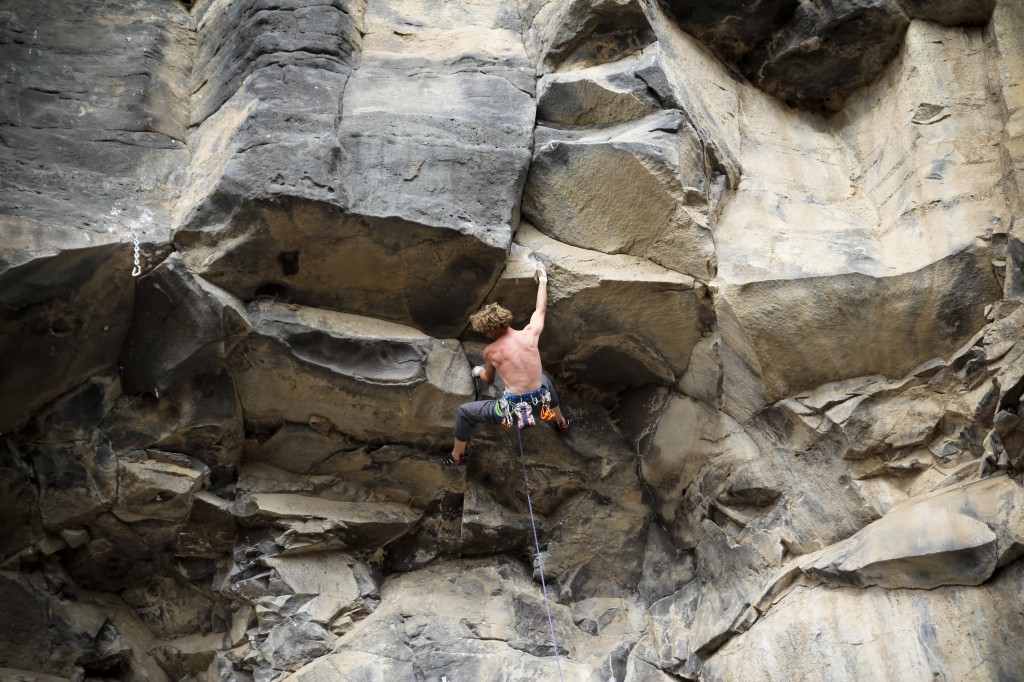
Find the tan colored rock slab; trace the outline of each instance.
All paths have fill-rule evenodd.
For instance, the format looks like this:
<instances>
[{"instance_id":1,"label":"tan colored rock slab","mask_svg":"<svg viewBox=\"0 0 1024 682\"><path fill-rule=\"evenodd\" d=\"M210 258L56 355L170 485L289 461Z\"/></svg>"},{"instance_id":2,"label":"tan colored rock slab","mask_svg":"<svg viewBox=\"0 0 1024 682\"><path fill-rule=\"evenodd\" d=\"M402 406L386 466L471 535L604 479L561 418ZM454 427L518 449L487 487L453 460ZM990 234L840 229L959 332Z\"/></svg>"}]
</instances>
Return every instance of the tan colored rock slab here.
<instances>
[{"instance_id":1,"label":"tan colored rock slab","mask_svg":"<svg viewBox=\"0 0 1024 682\"><path fill-rule=\"evenodd\" d=\"M351 502L323 499L297 494L275 493L256 493L251 496L255 506L254 514L267 520L289 525L295 523L300 534L335 534L352 547L378 547L384 545L412 529L421 516L404 505L378 502Z\"/></svg>"},{"instance_id":2,"label":"tan colored rock slab","mask_svg":"<svg viewBox=\"0 0 1024 682\"><path fill-rule=\"evenodd\" d=\"M192 504L191 495L197 491L205 478L202 472L174 463L156 460L134 460L122 458L118 462L118 478L117 499L111 511L123 521L132 522L148 519L166 521L184 521L188 516Z\"/></svg>"},{"instance_id":3,"label":"tan colored rock slab","mask_svg":"<svg viewBox=\"0 0 1024 682\"><path fill-rule=\"evenodd\" d=\"M560 129L538 129L536 148L523 196L523 213L542 233L575 246L611 254L632 254L706 282L715 272L715 253L707 212L707 169L699 136L680 112L662 111L637 121L575 133Z\"/></svg>"},{"instance_id":4,"label":"tan colored rock slab","mask_svg":"<svg viewBox=\"0 0 1024 682\"><path fill-rule=\"evenodd\" d=\"M423 439L448 438L458 404L471 397L469 365L457 341L434 339L412 328L370 318L301 307L263 302L249 308L254 330L232 358L239 395L247 419L274 424L286 422L307 423L313 415L326 418L337 430L363 440L378 437L391 441L414 443Z\"/></svg>"},{"instance_id":5,"label":"tan colored rock slab","mask_svg":"<svg viewBox=\"0 0 1024 682\"><path fill-rule=\"evenodd\" d=\"M275 569L278 577L283 583L282 588L286 593L298 595L312 595L312 600L303 607L303 611L309 614L313 621L326 626L344 609L363 595L353 572L357 562L350 556L334 552L325 552L288 557L268 557L263 560L265 564Z\"/></svg>"},{"instance_id":6,"label":"tan colored rock slab","mask_svg":"<svg viewBox=\"0 0 1024 682\"><path fill-rule=\"evenodd\" d=\"M896 506L880 519L869 525L849 539L824 551L821 556L804 566L804 573L830 584L863 586L878 585L883 587L931 589L943 585L978 585L988 580L997 567L1015 559L1024 552L1024 488L1010 478L1000 476L915 498Z\"/></svg>"},{"instance_id":7,"label":"tan colored rock slab","mask_svg":"<svg viewBox=\"0 0 1024 682\"><path fill-rule=\"evenodd\" d=\"M797 586L746 632L730 640L704 665L700 678L715 682L741 678L758 681L798 678L815 679L831 682L853 679L899 679L911 682L924 682L936 679L1014 679L1024 667L1020 646L1007 645L1007 634L1024 628L1019 610L1014 605L1019 604L1024 566L1018 561L984 586L946 586L928 590L896 590L871 587L862 589Z\"/></svg>"}]
</instances>

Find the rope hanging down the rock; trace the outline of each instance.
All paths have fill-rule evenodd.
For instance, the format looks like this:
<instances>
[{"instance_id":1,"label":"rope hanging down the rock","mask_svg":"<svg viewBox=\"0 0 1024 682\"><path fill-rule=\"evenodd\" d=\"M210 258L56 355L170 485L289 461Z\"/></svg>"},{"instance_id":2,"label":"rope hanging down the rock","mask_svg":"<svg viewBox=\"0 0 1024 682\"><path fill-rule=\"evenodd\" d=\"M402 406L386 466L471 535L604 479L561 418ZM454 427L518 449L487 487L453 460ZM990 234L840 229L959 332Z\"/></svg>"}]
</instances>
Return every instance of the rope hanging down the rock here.
<instances>
[{"instance_id":1,"label":"rope hanging down the rock","mask_svg":"<svg viewBox=\"0 0 1024 682\"><path fill-rule=\"evenodd\" d=\"M547 589L536 523L532 506L531 491L522 441L520 424L517 420L515 430L517 437L520 458L522 466L525 490L533 533L537 560L542 586L550 633L555 655L560 682L564 682L560 661L559 652L553 625L553 621Z\"/></svg>"}]
</instances>

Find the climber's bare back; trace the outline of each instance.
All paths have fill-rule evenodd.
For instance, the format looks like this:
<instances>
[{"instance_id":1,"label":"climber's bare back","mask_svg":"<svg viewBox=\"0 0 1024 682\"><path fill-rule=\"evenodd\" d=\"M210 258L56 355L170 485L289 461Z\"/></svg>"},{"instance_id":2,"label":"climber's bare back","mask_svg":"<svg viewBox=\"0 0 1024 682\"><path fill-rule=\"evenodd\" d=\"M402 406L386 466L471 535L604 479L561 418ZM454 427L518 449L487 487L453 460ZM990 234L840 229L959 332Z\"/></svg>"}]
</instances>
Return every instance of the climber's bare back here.
<instances>
[{"instance_id":1,"label":"climber's bare back","mask_svg":"<svg viewBox=\"0 0 1024 682\"><path fill-rule=\"evenodd\" d=\"M533 329L533 323L522 330L508 329L484 349L485 364L494 367L501 376L505 386L505 392L514 394L527 393L541 387L542 375L542 364L538 349L539 333Z\"/></svg>"}]
</instances>

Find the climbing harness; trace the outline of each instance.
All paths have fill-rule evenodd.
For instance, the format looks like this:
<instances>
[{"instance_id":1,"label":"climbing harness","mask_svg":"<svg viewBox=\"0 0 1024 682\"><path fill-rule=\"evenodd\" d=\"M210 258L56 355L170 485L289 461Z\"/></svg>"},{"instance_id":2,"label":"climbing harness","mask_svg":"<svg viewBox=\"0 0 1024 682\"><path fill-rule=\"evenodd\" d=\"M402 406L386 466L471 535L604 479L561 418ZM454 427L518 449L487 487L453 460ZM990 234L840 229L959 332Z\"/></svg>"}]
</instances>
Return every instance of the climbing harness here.
<instances>
[{"instance_id":1,"label":"climbing harness","mask_svg":"<svg viewBox=\"0 0 1024 682\"><path fill-rule=\"evenodd\" d=\"M522 394L505 394L496 402L495 411L502 419L503 426L507 429L512 427L514 419L518 424L520 429L535 426L536 422L533 412L533 408L539 405L541 419L545 421L555 420L556 416L550 405L551 393L543 386L531 392Z\"/></svg>"},{"instance_id":2,"label":"climbing harness","mask_svg":"<svg viewBox=\"0 0 1024 682\"><path fill-rule=\"evenodd\" d=\"M133 261L134 266L131 273L133 277L139 277L142 273L140 262L140 244L138 236L134 228L129 228L133 243L134 254Z\"/></svg>"},{"instance_id":3,"label":"climbing harness","mask_svg":"<svg viewBox=\"0 0 1024 682\"><path fill-rule=\"evenodd\" d=\"M540 549L539 540L531 499L532 490L528 477L528 472L523 448L521 432L524 423L516 419L516 431L520 458L522 466L524 482L524 490L526 495L535 544L536 557L541 580L551 638L554 649L557 667L560 681L564 682L560 661L559 651L555 635L552 616L543 567L543 561ZM545 407L550 399L550 393L542 388L537 391L543 391L543 403ZM532 406L537 403L519 402L517 406L522 405L527 407L532 421ZM510 419L510 410L505 410L506 419ZM508 400L503 397L504 401L508 404ZM519 415L518 408L515 414ZM552 410L552 419L554 414Z\"/></svg>"}]
</instances>

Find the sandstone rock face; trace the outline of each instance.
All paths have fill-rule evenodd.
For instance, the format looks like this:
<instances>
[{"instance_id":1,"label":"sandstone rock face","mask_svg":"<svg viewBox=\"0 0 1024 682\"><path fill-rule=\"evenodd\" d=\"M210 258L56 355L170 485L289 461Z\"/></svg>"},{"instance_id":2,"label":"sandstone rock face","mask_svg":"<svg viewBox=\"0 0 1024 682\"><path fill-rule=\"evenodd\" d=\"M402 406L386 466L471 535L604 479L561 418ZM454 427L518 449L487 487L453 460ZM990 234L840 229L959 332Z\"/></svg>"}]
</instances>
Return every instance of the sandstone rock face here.
<instances>
[{"instance_id":1,"label":"sandstone rock face","mask_svg":"<svg viewBox=\"0 0 1024 682\"><path fill-rule=\"evenodd\" d=\"M985 79L967 80L958 77L958 69L982 68L983 55L967 48L959 53L964 61L957 67L930 52L936 45L965 38L959 29L956 38L935 25L916 23L907 34L903 58L891 64L880 82L850 102L828 130L815 131L810 120L793 121L787 142L775 135L749 135L739 159L752 183L743 182L724 209L715 234L718 248L722 353L751 372L726 373L724 392L736 400L729 413L743 415L765 403L829 380L803 374L828 366L831 377L873 374L899 375L928 360L948 355L980 326L984 305L999 296L999 283L992 269L988 234L994 225L1010 220L1002 197L991 195L998 153L991 145L977 146L962 158L941 127L947 125L957 138L994 139L995 131L988 127L999 115L975 113L973 102L984 102ZM962 100L937 114L920 114L932 87L954 80L960 84ZM774 108L754 92L744 120L750 128L759 128ZM800 342L800 357L785 355L801 339L828 328L828 348ZM776 338L775 315L783 315L794 338ZM935 300L938 308L901 307L898 300ZM892 109L877 105L878 91L887 85ZM920 229L934 236L927 250L918 248ZM765 198L781 195L777 210L763 211ZM796 165L786 174L773 172L790 157ZM869 353L857 353L844 340L875 349ZM950 221L939 217L945 204L958 216ZM824 310L845 310L842 316L819 317ZM953 121L954 111L963 111L968 121ZM921 293L903 296L906 286ZM791 157L786 149L802 150Z\"/></svg>"},{"instance_id":2,"label":"sandstone rock face","mask_svg":"<svg viewBox=\"0 0 1024 682\"><path fill-rule=\"evenodd\" d=\"M406 442L429 436L447 434L454 422L454 412L460 403L472 397L467 359L455 340L441 341L404 326L368 318L283 304L255 303L250 313L253 332L239 347L231 360L241 403L248 419L255 422L306 423L315 416L342 432L366 440L378 436Z\"/></svg>"},{"instance_id":3,"label":"sandstone rock face","mask_svg":"<svg viewBox=\"0 0 1024 682\"><path fill-rule=\"evenodd\" d=\"M264 293L307 305L328 307L409 324L436 335L456 336L498 275L509 240L528 159L534 108L532 75L513 15L488 3L465 3L449 17L422 10L420 16L361 2L270 8L259 2L209 3L197 13L197 65L192 74L201 107L194 110L196 156L175 239L189 267L245 300ZM475 31L487 31L488 55L474 50ZM457 207L437 197L462 195ZM257 37L258 49L250 55L248 45Z\"/></svg>"},{"instance_id":4,"label":"sandstone rock face","mask_svg":"<svg viewBox=\"0 0 1024 682\"><path fill-rule=\"evenodd\" d=\"M706 280L714 273L713 243L701 209L706 208L705 183L701 143L680 113L658 113L636 122L571 138L561 131L538 129L538 146L524 195L524 214L544 233L563 242L608 253L626 253L643 257L665 267ZM604 174L601 169L616 169Z\"/></svg>"},{"instance_id":5,"label":"sandstone rock face","mask_svg":"<svg viewBox=\"0 0 1024 682\"><path fill-rule=\"evenodd\" d=\"M771 680L807 674L826 680L848 679L850 675L918 680L946 677L950 679L995 679L1018 676L1024 663L1015 647L1006 647L1005 633L1020 629L1019 615L1003 608L1000 602L1020 589L1020 562L982 588L950 586L925 591L841 588L825 590L807 590L798 585L776 605L771 624L766 620L764 629L755 628L727 644L705 669L705 680L729 680L741 675L753 680ZM969 602L981 626L969 639L962 636L960 606ZM823 614L849 614L855 608L859 617L827 622L818 620ZM878 632L885 632L887 636L876 640ZM983 652L1000 651L989 658ZM862 647L869 642L870 656Z\"/></svg>"},{"instance_id":6,"label":"sandstone rock face","mask_svg":"<svg viewBox=\"0 0 1024 682\"><path fill-rule=\"evenodd\" d=\"M444 3L331 0L40 2L0 2L0 552L0 679L182 681L556 679L643 682L680 680L1019 679L1024 518L1024 10L1019 2L578 0L466 0ZM459 403L501 395L471 378L484 346L465 326L481 302L502 302L522 326L534 311L537 261L550 273L541 357L573 422L570 430L475 428L467 467L441 467Z\"/></svg>"}]
</instances>

